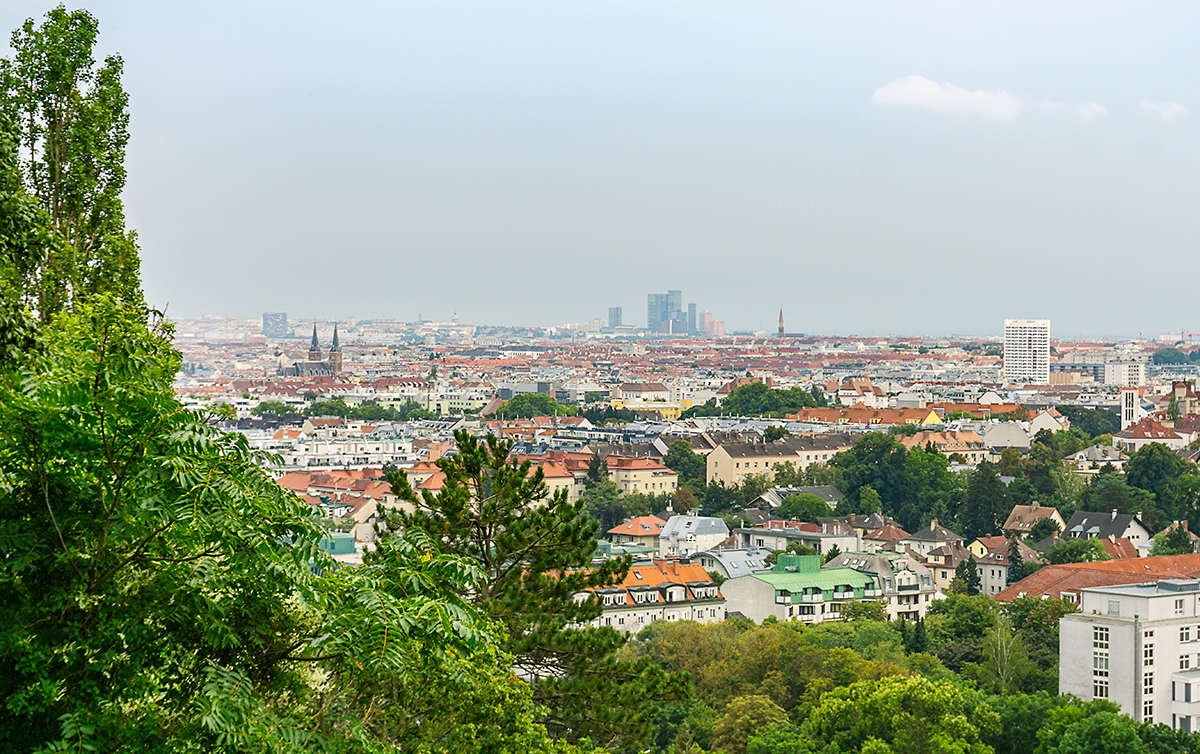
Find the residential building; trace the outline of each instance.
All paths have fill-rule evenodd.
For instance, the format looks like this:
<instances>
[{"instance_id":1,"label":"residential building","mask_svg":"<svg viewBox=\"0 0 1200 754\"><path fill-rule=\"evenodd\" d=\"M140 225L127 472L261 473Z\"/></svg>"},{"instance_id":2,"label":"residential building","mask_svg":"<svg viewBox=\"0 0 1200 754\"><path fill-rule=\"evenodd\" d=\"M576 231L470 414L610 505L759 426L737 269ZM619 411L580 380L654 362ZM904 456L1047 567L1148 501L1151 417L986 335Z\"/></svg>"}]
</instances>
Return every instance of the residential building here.
<instances>
[{"instance_id":1,"label":"residential building","mask_svg":"<svg viewBox=\"0 0 1200 754\"><path fill-rule=\"evenodd\" d=\"M911 535L899 544L907 547L920 556L926 556L933 550L943 545L955 543L963 544L963 537L939 524L936 518L927 527Z\"/></svg>"},{"instance_id":2,"label":"residential building","mask_svg":"<svg viewBox=\"0 0 1200 754\"><path fill-rule=\"evenodd\" d=\"M713 549L729 537L730 532L723 519L715 517L706 517L691 515L675 515L670 517L664 526L659 538L659 552L662 557L679 556L686 556Z\"/></svg>"},{"instance_id":3,"label":"residential building","mask_svg":"<svg viewBox=\"0 0 1200 754\"><path fill-rule=\"evenodd\" d=\"M1139 548L1149 542L1152 534L1136 514L1119 514L1115 509L1108 513L1077 511L1066 524L1062 533L1062 537L1073 538L1127 538Z\"/></svg>"},{"instance_id":4,"label":"residential building","mask_svg":"<svg viewBox=\"0 0 1200 754\"><path fill-rule=\"evenodd\" d=\"M742 547L764 548L775 551L784 551L793 543L811 548L819 555L828 553L835 545L840 552L863 550L863 544L860 530L841 524L816 524L792 522L772 522L768 523L781 525L776 528L740 528L734 531L737 538L737 546Z\"/></svg>"},{"instance_id":5,"label":"residential building","mask_svg":"<svg viewBox=\"0 0 1200 754\"><path fill-rule=\"evenodd\" d=\"M634 563L622 582L611 587L589 590L603 605L603 613L591 622L593 626L608 626L626 633L636 633L646 626L658 620L672 621L689 620L706 623L724 620L726 613L725 600L720 589L700 564L679 559L657 559L647 563ZM586 598L587 593L577 595L581 599Z\"/></svg>"},{"instance_id":6,"label":"residential building","mask_svg":"<svg viewBox=\"0 0 1200 754\"><path fill-rule=\"evenodd\" d=\"M1142 583L1081 589L1079 611L1060 619L1059 691L1063 694L1071 694L1085 701L1104 699L1119 705L1122 713L1140 721L1169 725L1175 730L1192 731L1200 730L1200 581L1193 579L1165 579Z\"/></svg>"},{"instance_id":7,"label":"residential building","mask_svg":"<svg viewBox=\"0 0 1200 754\"><path fill-rule=\"evenodd\" d=\"M1103 382L1107 385L1113 385L1127 387L1138 387L1146 384L1146 373L1145 364L1140 362L1111 362L1103 365Z\"/></svg>"},{"instance_id":8,"label":"residential building","mask_svg":"<svg viewBox=\"0 0 1200 754\"><path fill-rule=\"evenodd\" d=\"M1149 443L1160 443L1175 451L1185 448L1188 444L1186 437L1149 417L1145 417L1113 435L1113 445L1132 454Z\"/></svg>"},{"instance_id":9,"label":"residential building","mask_svg":"<svg viewBox=\"0 0 1200 754\"><path fill-rule=\"evenodd\" d=\"M1119 448L1103 445L1094 445L1067 456L1062 460L1074 464L1076 472L1087 475L1096 475L1103 466L1108 465L1117 471L1121 471L1128 458Z\"/></svg>"},{"instance_id":10,"label":"residential building","mask_svg":"<svg viewBox=\"0 0 1200 754\"><path fill-rule=\"evenodd\" d=\"M914 620L924 616L932 600L939 598L938 592L928 568L906 553L880 551L875 553L857 552L846 552L835 557L823 566L823 570L851 569L870 576L886 603L885 608L890 619Z\"/></svg>"},{"instance_id":11,"label":"residential building","mask_svg":"<svg viewBox=\"0 0 1200 754\"><path fill-rule=\"evenodd\" d=\"M872 576L849 568L821 568L819 556L796 556L780 554L776 565L770 572L753 574L727 580L722 586L727 611L739 613L759 623L771 615L780 620L798 620L808 623L839 619L841 607L847 601L880 598L883 593Z\"/></svg>"},{"instance_id":12,"label":"residential building","mask_svg":"<svg viewBox=\"0 0 1200 754\"><path fill-rule=\"evenodd\" d=\"M1010 563L1011 540L1003 536L990 536L976 539L967 548L975 560L976 568L980 578L980 592L988 596L994 596L1007 588ZM1023 562L1040 561L1040 557L1036 551L1018 540L1018 547Z\"/></svg>"},{"instance_id":13,"label":"residential building","mask_svg":"<svg viewBox=\"0 0 1200 754\"><path fill-rule=\"evenodd\" d=\"M1083 588L1141 583L1148 580L1169 579L1191 579L1200 577L1200 554L1179 555L1053 565L1047 565L996 595L994 599L1005 602L1027 594L1041 598L1056 599L1063 598L1078 604Z\"/></svg>"},{"instance_id":14,"label":"residential building","mask_svg":"<svg viewBox=\"0 0 1200 754\"><path fill-rule=\"evenodd\" d=\"M814 485L810 486L776 487L767 488L751 505L758 505L765 504L772 508L777 508L789 497L804 494L811 494L822 498L829 506L831 511L835 510L844 496L837 487L832 485Z\"/></svg>"},{"instance_id":15,"label":"residential building","mask_svg":"<svg viewBox=\"0 0 1200 754\"><path fill-rule=\"evenodd\" d=\"M972 554L959 540L945 543L931 549L926 555L922 562L930 571L934 584L939 591L947 591L956 575L956 570L961 563L972 559Z\"/></svg>"},{"instance_id":16,"label":"residential building","mask_svg":"<svg viewBox=\"0 0 1200 754\"><path fill-rule=\"evenodd\" d=\"M1005 320L1005 328L1003 354L1003 374L1005 381L1011 383L1045 385L1049 385L1049 342L1050 320L1017 320Z\"/></svg>"},{"instance_id":17,"label":"residential building","mask_svg":"<svg viewBox=\"0 0 1200 754\"><path fill-rule=\"evenodd\" d=\"M949 431L943 432L923 431L907 436L902 436L897 438L907 449L922 448L932 445L939 453L948 457L957 453L969 464L974 465L989 459L990 453L982 438L973 431Z\"/></svg>"},{"instance_id":18,"label":"residential building","mask_svg":"<svg viewBox=\"0 0 1200 754\"><path fill-rule=\"evenodd\" d=\"M826 433L810 436L792 436L767 444L752 443L722 444L706 456L706 477L709 482L722 482L729 486L738 486L749 475L764 475L770 480L774 478L774 466L781 463L789 465L796 469L803 469L814 463L828 463L836 454L852 447L853 443L849 435L838 433Z\"/></svg>"},{"instance_id":19,"label":"residential building","mask_svg":"<svg viewBox=\"0 0 1200 754\"><path fill-rule=\"evenodd\" d=\"M615 329L622 326L622 307L609 307L608 312L608 328Z\"/></svg>"},{"instance_id":20,"label":"residential building","mask_svg":"<svg viewBox=\"0 0 1200 754\"><path fill-rule=\"evenodd\" d=\"M615 543L630 543L648 546L657 551L659 547L659 537L667 522L653 515L633 518L608 530L607 533L611 541Z\"/></svg>"},{"instance_id":21,"label":"residential building","mask_svg":"<svg viewBox=\"0 0 1200 754\"><path fill-rule=\"evenodd\" d=\"M609 469L609 477L622 493L635 492L651 494L674 493L677 486L678 474L656 460L645 458L620 458L611 456L606 459Z\"/></svg>"},{"instance_id":22,"label":"residential building","mask_svg":"<svg viewBox=\"0 0 1200 754\"><path fill-rule=\"evenodd\" d=\"M287 314L284 312L264 312L262 316L262 336L270 338L284 338L289 335Z\"/></svg>"},{"instance_id":23,"label":"residential building","mask_svg":"<svg viewBox=\"0 0 1200 754\"><path fill-rule=\"evenodd\" d=\"M693 562L698 562L709 572L717 572L727 579L736 578L750 574L770 572L774 566L765 561L772 551L765 548L744 548L722 549L718 548L701 552L691 558Z\"/></svg>"},{"instance_id":24,"label":"residential building","mask_svg":"<svg viewBox=\"0 0 1200 754\"><path fill-rule=\"evenodd\" d=\"M1024 536L1029 532L1038 521L1047 518L1053 520L1060 532L1065 531L1066 525L1058 510L1051 506L1042 506L1036 501L1029 505L1015 505L1001 528L1006 532L1012 531Z\"/></svg>"}]
</instances>

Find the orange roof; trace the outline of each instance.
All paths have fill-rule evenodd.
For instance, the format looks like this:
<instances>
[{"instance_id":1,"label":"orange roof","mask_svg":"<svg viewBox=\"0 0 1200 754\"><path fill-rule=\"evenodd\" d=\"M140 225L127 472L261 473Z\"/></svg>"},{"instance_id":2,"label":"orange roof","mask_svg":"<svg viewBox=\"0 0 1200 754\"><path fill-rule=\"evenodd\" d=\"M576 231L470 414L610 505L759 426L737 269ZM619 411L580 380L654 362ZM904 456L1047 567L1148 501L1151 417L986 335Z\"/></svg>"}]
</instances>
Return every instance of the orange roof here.
<instances>
[{"instance_id":1,"label":"orange roof","mask_svg":"<svg viewBox=\"0 0 1200 754\"><path fill-rule=\"evenodd\" d=\"M995 595L994 599L1005 602L1010 601L1023 593L1037 596L1046 595L1054 599L1065 594L1077 594L1081 588L1141 583L1173 578L1190 579L1200 577L1200 553L1192 554L1143 558L1117 559L1099 562L1052 565L1046 566Z\"/></svg>"},{"instance_id":2,"label":"orange roof","mask_svg":"<svg viewBox=\"0 0 1200 754\"><path fill-rule=\"evenodd\" d=\"M608 534L622 534L634 536L647 536L660 534L666 522L654 515L633 518L608 530Z\"/></svg>"}]
</instances>

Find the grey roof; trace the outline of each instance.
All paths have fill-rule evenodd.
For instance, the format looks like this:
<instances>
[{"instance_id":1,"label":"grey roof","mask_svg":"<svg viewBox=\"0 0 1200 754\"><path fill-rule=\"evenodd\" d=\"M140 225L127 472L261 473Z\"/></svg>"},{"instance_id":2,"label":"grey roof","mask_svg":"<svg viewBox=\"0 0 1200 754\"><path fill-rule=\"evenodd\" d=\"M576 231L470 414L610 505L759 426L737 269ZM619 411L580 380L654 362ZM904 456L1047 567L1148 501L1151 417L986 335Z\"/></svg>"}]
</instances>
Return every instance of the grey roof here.
<instances>
[{"instance_id":1,"label":"grey roof","mask_svg":"<svg viewBox=\"0 0 1200 754\"><path fill-rule=\"evenodd\" d=\"M1106 538L1110 536L1123 537L1130 526L1135 523L1145 529L1144 525L1136 515L1130 514L1120 514L1077 511L1067 523L1062 536L1070 538Z\"/></svg>"},{"instance_id":2,"label":"grey roof","mask_svg":"<svg viewBox=\"0 0 1200 754\"><path fill-rule=\"evenodd\" d=\"M680 540L689 534L700 535L718 534L723 537L729 536L729 530L723 519L714 517L708 517L681 515L673 515L667 522L660 535L660 539L669 540L673 537Z\"/></svg>"},{"instance_id":3,"label":"grey roof","mask_svg":"<svg viewBox=\"0 0 1200 754\"><path fill-rule=\"evenodd\" d=\"M791 456L801 452L819 450L831 450L836 451L851 447L853 443L849 435L838 433L824 433L812 436L787 437L769 444L749 443L727 444L721 446L732 457L764 457Z\"/></svg>"},{"instance_id":4,"label":"grey roof","mask_svg":"<svg viewBox=\"0 0 1200 754\"><path fill-rule=\"evenodd\" d=\"M1125 460L1126 456L1121 450L1112 446L1094 445L1089 447L1068 456L1065 460L1076 461L1103 462Z\"/></svg>"},{"instance_id":5,"label":"grey roof","mask_svg":"<svg viewBox=\"0 0 1200 754\"><path fill-rule=\"evenodd\" d=\"M763 492L756 500L766 502L773 507L777 507L790 496L804 494L812 494L822 498L831 508L835 508L837 504L843 497L842 493L833 485L815 485L813 486L772 487Z\"/></svg>"},{"instance_id":6,"label":"grey roof","mask_svg":"<svg viewBox=\"0 0 1200 754\"><path fill-rule=\"evenodd\" d=\"M933 521L929 526L911 535L908 539L922 541L939 541L943 542L954 541L963 541L963 537Z\"/></svg>"},{"instance_id":7,"label":"grey roof","mask_svg":"<svg viewBox=\"0 0 1200 754\"><path fill-rule=\"evenodd\" d=\"M710 550L698 554L702 563L704 558L711 558L722 566L729 577L743 576L748 574L770 572L773 567L765 563L765 558L770 555L772 551L766 548L751 548L749 549Z\"/></svg>"}]
</instances>

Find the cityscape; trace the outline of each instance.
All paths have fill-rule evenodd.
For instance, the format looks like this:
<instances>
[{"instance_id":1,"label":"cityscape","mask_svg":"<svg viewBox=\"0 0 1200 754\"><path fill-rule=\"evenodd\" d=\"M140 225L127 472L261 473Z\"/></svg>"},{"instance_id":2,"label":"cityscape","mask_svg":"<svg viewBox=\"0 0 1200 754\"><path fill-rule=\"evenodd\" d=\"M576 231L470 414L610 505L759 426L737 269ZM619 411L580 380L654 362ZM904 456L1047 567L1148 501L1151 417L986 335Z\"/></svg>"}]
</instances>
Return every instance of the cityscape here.
<instances>
[{"instance_id":1,"label":"cityscape","mask_svg":"<svg viewBox=\"0 0 1200 754\"><path fill-rule=\"evenodd\" d=\"M1200 754L1200 355L1191 296L1200 137L1187 105L1200 97L1200 7L1029 3L938 5L459 3L163 5L101 0L88 9L16 0L0 14L11 34L0 56L0 752L466 754Z\"/></svg>"}]
</instances>

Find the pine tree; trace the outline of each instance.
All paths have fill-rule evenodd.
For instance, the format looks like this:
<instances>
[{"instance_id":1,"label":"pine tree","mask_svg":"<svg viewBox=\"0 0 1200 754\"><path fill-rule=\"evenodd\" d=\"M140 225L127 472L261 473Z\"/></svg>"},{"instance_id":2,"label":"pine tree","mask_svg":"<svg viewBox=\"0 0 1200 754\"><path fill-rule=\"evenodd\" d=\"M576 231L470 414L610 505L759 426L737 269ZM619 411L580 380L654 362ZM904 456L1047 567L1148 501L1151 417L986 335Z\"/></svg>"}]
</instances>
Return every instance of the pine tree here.
<instances>
[{"instance_id":1,"label":"pine tree","mask_svg":"<svg viewBox=\"0 0 1200 754\"><path fill-rule=\"evenodd\" d=\"M922 617L919 617L916 622L911 639L911 653L927 653L929 649L929 642L926 628Z\"/></svg>"},{"instance_id":2,"label":"pine tree","mask_svg":"<svg viewBox=\"0 0 1200 754\"><path fill-rule=\"evenodd\" d=\"M967 595L975 595L980 593L981 584L977 566L973 557L969 557L959 563L956 568L954 580L961 583L960 590Z\"/></svg>"},{"instance_id":3,"label":"pine tree","mask_svg":"<svg viewBox=\"0 0 1200 754\"><path fill-rule=\"evenodd\" d=\"M402 470L388 476L394 494L412 508L411 513L399 507L385 512L382 536L413 528L424 530L443 552L475 560L484 575L471 598L506 629L508 651L513 655L515 672L533 682L534 699L546 709L545 725L555 734L575 740L589 738L597 743L628 747L645 741L651 733L657 702L684 698L687 693L687 674L668 675L645 658L632 663L615 658L626 638L611 628L588 625L603 612L597 599L577 600L576 595L588 589L609 586L622 580L630 568L627 558L592 566L599 524L582 513L583 502L569 503L565 489L549 495L540 469L531 471L530 462L507 461L512 444L490 435L483 442L464 432L455 432L459 453L436 462L446 479L440 492L415 494Z\"/></svg>"},{"instance_id":4,"label":"pine tree","mask_svg":"<svg viewBox=\"0 0 1200 754\"><path fill-rule=\"evenodd\" d=\"M589 463L589 468L585 480L585 486L589 489L608 478L609 471L606 460L602 459L598 454L594 454Z\"/></svg>"},{"instance_id":5,"label":"pine tree","mask_svg":"<svg viewBox=\"0 0 1200 754\"><path fill-rule=\"evenodd\" d=\"M1017 582L1024 578L1025 570L1019 547L1019 542L1014 536L1009 539L1007 583L1012 584Z\"/></svg>"}]
</instances>

